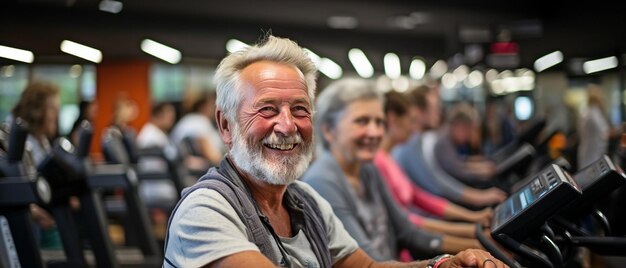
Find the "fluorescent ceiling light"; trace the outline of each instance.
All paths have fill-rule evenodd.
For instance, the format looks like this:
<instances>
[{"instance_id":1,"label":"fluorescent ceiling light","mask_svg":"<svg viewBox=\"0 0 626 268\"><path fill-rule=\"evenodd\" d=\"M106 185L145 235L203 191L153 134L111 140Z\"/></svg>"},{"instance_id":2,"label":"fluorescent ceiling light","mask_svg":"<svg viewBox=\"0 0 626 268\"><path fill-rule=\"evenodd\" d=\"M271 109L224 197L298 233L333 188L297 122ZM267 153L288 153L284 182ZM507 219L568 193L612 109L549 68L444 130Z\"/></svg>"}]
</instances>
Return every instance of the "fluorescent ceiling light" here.
<instances>
[{"instance_id":1,"label":"fluorescent ceiling light","mask_svg":"<svg viewBox=\"0 0 626 268\"><path fill-rule=\"evenodd\" d=\"M563 61L563 55L561 51L556 51L551 53L550 53L538 59L534 62L534 67L537 72L540 72L545 70Z\"/></svg>"},{"instance_id":2,"label":"fluorescent ceiling light","mask_svg":"<svg viewBox=\"0 0 626 268\"><path fill-rule=\"evenodd\" d=\"M327 20L327 24L330 28L337 29L353 29L357 27L358 26L358 22L357 18L350 16L341 16L337 15L339 16L330 16Z\"/></svg>"},{"instance_id":3,"label":"fluorescent ceiling light","mask_svg":"<svg viewBox=\"0 0 626 268\"><path fill-rule=\"evenodd\" d=\"M100 63L102 59L102 55L101 51L81 44L71 41L67 40L63 40L60 46L61 50L62 51L69 54L91 61L95 63Z\"/></svg>"},{"instance_id":4,"label":"fluorescent ceiling light","mask_svg":"<svg viewBox=\"0 0 626 268\"><path fill-rule=\"evenodd\" d=\"M349 51L349 59L352 64L359 75L364 78L369 78L373 76L374 72L373 67L370 62L367 58L363 51L357 48L354 48Z\"/></svg>"},{"instance_id":5,"label":"fluorescent ceiling light","mask_svg":"<svg viewBox=\"0 0 626 268\"><path fill-rule=\"evenodd\" d=\"M102 11L116 14L120 12L121 11L123 7L123 3L118 1L110 0L102 0L99 4L99 10Z\"/></svg>"},{"instance_id":6,"label":"fluorescent ceiling light","mask_svg":"<svg viewBox=\"0 0 626 268\"><path fill-rule=\"evenodd\" d=\"M319 70L320 62L321 58L317 54L310 50L306 48L304 48L304 50L307 54L307 55L315 65Z\"/></svg>"},{"instance_id":7,"label":"fluorescent ceiling light","mask_svg":"<svg viewBox=\"0 0 626 268\"><path fill-rule=\"evenodd\" d=\"M397 79L400 77L401 73L401 65L399 57L396 54L392 53L386 53L384 57L384 64L385 72L388 77L392 79Z\"/></svg>"},{"instance_id":8,"label":"fluorescent ceiling light","mask_svg":"<svg viewBox=\"0 0 626 268\"><path fill-rule=\"evenodd\" d=\"M418 80L422 79L424 76L426 69L426 67L424 61L420 59L414 59L411 63L409 70L409 74L413 79Z\"/></svg>"},{"instance_id":9,"label":"fluorescent ceiling light","mask_svg":"<svg viewBox=\"0 0 626 268\"><path fill-rule=\"evenodd\" d=\"M460 65L460 66L456 68L453 72L453 74L457 80L459 82L460 82L464 81L467 77L469 72L469 68L465 65Z\"/></svg>"},{"instance_id":10,"label":"fluorescent ceiling light","mask_svg":"<svg viewBox=\"0 0 626 268\"><path fill-rule=\"evenodd\" d=\"M478 70L475 70L471 72L464 81L464 85L468 88L474 88L481 85L483 82L483 77L482 73Z\"/></svg>"},{"instance_id":11,"label":"fluorescent ceiling light","mask_svg":"<svg viewBox=\"0 0 626 268\"><path fill-rule=\"evenodd\" d=\"M618 61L617 57L613 56L609 57L603 58L600 59L587 61L583 63L583 71L587 74L588 74L605 70L617 67L618 65Z\"/></svg>"},{"instance_id":12,"label":"fluorescent ceiling light","mask_svg":"<svg viewBox=\"0 0 626 268\"><path fill-rule=\"evenodd\" d=\"M148 54L163 60L169 63L174 64L180 62L182 56L181 52L175 49L149 39L144 39L141 44L141 50Z\"/></svg>"},{"instance_id":13,"label":"fluorescent ceiling light","mask_svg":"<svg viewBox=\"0 0 626 268\"><path fill-rule=\"evenodd\" d=\"M332 79L337 79L341 77L343 73L342 69L338 64L331 60L327 58L321 58L319 62L320 62L319 67L319 71L328 77Z\"/></svg>"},{"instance_id":14,"label":"fluorescent ceiling light","mask_svg":"<svg viewBox=\"0 0 626 268\"><path fill-rule=\"evenodd\" d=\"M229 39L226 44L226 48L228 52L233 53L237 52L246 48L250 46L249 45L239 40L235 39Z\"/></svg>"},{"instance_id":15,"label":"fluorescent ceiling light","mask_svg":"<svg viewBox=\"0 0 626 268\"><path fill-rule=\"evenodd\" d=\"M455 76L451 73L446 73L442 76L441 80L442 84L445 88L450 89L454 88L457 84L458 81L457 80Z\"/></svg>"},{"instance_id":16,"label":"fluorescent ceiling light","mask_svg":"<svg viewBox=\"0 0 626 268\"><path fill-rule=\"evenodd\" d=\"M448 67L447 63L443 60L439 60L433 64L430 69L430 76L435 79L437 79L441 77L447 72L448 68Z\"/></svg>"},{"instance_id":17,"label":"fluorescent ceiling light","mask_svg":"<svg viewBox=\"0 0 626 268\"><path fill-rule=\"evenodd\" d=\"M11 47L5 46L0 45L0 57L6 58L10 59L27 63L32 63L34 60L34 55L31 51L19 49Z\"/></svg>"}]
</instances>

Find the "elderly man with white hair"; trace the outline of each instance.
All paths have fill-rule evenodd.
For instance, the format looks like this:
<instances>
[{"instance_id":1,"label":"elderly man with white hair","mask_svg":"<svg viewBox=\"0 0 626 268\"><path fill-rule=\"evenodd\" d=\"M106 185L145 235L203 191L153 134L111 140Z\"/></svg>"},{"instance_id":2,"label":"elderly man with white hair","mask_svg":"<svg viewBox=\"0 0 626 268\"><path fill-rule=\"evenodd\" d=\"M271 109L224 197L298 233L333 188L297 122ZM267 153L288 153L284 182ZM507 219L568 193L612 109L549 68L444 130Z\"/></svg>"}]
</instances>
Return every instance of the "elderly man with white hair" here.
<instances>
[{"instance_id":1,"label":"elderly man with white hair","mask_svg":"<svg viewBox=\"0 0 626 268\"><path fill-rule=\"evenodd\" d=\"M217 92L216 118L220 134L229 151L218 167L212 168L193 186L185 190L171 217L166 239L164 267L428 267L457 267L466 266L489 267L504 267L502 263L486 252L478 250L466 250L454 256L445 255L434 259L410 263L375 263L354 241L334 214L329 204L309 186L297 180L307 169L314 150L312 118L314 105L316 69L304 50L291 40L269 36L263 43L229 55L220 64L216 72Z\"/></svg>"}]
</instances>

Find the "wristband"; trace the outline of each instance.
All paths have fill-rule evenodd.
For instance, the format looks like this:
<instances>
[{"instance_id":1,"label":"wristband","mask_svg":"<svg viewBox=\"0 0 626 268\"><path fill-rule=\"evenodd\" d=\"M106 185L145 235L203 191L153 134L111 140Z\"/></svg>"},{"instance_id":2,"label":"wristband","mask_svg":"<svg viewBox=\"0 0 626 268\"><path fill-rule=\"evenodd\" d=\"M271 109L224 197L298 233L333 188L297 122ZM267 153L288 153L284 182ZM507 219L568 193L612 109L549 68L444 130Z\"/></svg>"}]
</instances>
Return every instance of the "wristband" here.
<instances>
[{"instance_id":1,"label":"wristband","mask_svg":"<svg viewBox=\"0 0 626 268\"><path fill-rule=\"evenodd\" d=\"M439 255L431 259L428 263L426 267L429 268L437 268L444 262L453 257L453 255L447 254L441 254L443 255Z\"/></svg>"}]
</instances>

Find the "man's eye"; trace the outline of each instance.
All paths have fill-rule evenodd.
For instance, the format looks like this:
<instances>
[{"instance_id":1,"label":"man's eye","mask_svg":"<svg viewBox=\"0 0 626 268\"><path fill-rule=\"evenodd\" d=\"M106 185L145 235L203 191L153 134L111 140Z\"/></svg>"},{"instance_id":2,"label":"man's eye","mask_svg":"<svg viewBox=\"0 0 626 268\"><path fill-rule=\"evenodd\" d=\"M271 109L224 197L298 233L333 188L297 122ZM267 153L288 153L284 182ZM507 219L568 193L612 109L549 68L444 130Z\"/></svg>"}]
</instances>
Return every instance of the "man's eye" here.
<instances>
[{"instance_id":1,"label":"man's eye","mask_svg":"<svg viewBox=\"0 0 626 268\"><path fill-rule=\"evenodd\" d=\"M268 106L264 107L262 107L259 111L262 115L267 116L273 115L277 113L277 111L274 107Z\"/></svg>"},{"instance_id":2,"label":"man's eye","mask_svg":"<svg viewBox=\"0 0 626 268\"><path fill-rule=\"evenodd\" d=\"M294 114L299 115L308 115L309 113L308 109L306 107L302 106L297 106L292 109L294 113Z\"/></svg>"}]
</instances>

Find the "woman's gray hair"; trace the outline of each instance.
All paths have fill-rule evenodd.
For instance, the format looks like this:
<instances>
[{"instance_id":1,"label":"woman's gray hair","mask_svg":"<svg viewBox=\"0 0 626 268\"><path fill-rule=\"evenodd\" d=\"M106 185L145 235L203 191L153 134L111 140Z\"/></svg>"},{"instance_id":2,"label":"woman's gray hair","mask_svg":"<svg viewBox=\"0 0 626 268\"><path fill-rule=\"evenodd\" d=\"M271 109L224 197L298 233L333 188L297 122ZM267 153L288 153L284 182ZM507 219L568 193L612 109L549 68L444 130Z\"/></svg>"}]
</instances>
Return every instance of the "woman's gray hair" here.
<instances>
[{"instance_id":1,"label":"woman's gray hair","mask_svg":"<svg viewBox=\"0 0 626 268\"><path fill-rule=\"evenodd\" d=\"M319 95L316 104L317 109L314 121L315 130L318 141L318 152L320 144L325 150L329 149L330 145L325 139L323 133L323 127L334 129L337 123L341 117L347 106L353 102L361 100L378 99L382 102L384 97L376 88L373 82L359 78L344 78L329 84Z\"/></svg>"},{"instance_id":2,"label":"woman's gray hair","mask_svg":"<svg viewBox=\"0 0 626 268\"><path fill-rule=\"evenodd\" d=\"M237 111L242 100L243 93L240 87L240 74L243 69L253 63L265 60L294 66L303 73L307 88L311 104L315 103L314 102L316 86L317 70L315 65L308 56L307 52L297 45L294 41L269 35L262 43L247 48L231 54L224 58L218 66L215 75L217 100L216 103L217 108L221 110L229 121L236 123L236 119Z\"/></svg>"}]
</instances>

